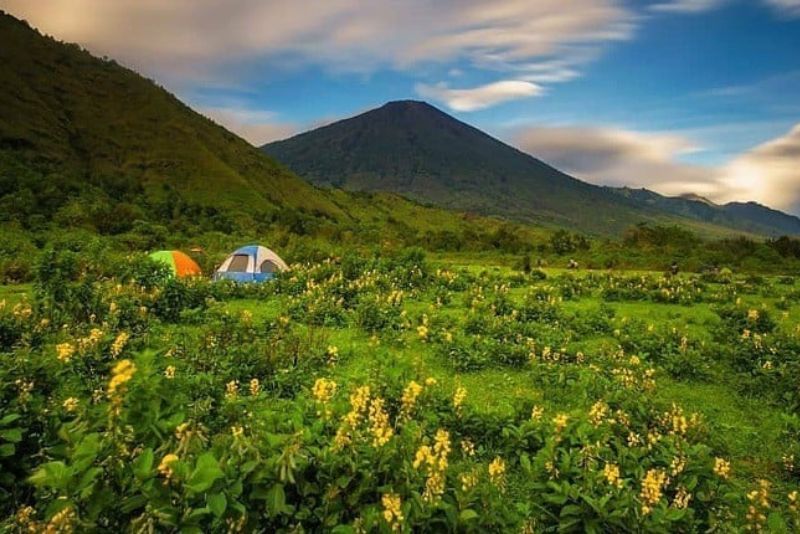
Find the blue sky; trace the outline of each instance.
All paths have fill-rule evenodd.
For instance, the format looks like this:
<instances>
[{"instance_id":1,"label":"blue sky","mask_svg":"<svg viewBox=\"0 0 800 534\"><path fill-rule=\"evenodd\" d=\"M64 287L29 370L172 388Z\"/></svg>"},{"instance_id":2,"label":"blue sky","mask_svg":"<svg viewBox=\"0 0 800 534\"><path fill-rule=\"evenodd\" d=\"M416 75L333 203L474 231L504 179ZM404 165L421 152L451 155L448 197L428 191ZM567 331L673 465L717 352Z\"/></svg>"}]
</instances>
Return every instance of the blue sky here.
<instances>
[{"instance_id":1,"label":"blue sky","mask_svg":"<svg viewBox=\"0 0 800 534\"><path fill-rule=\"evenodd\" d=\"M51 0L47 2L0 0L0 6L59 38L80 43L99 55L109 55L159 81L188 103L257 145L381 105L385 101L409 98L426 100L459 118L588 181L614 185L645 186L671 195L694 191L721 202L752 199L800 214L800 0L495 0L489 3L477 0L329 0L303 3L287 0L176 0L169 2L122 0Z\"/></svg>"}]
</instances>

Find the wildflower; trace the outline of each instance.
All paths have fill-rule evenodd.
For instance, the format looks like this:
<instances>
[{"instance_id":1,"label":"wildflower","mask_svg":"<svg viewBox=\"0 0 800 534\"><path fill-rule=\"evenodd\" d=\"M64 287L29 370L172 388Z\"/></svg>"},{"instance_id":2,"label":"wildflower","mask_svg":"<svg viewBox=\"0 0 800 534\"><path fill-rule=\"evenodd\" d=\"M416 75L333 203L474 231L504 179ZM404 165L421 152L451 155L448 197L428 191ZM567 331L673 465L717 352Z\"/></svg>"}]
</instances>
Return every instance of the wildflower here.
<instances>
[{"instance_id":1,"label":"wildflower","mask_svg":"<svg viewBox=\"0 0 800 534\"><path fill-rule=\"evenodd\" d=\"M242 426L232 426L231 429L232 434L234 439L237 440L243 436L244 430Z\"/></svg>"},{"instance_id":2,"label":"wildflower","mask_svg":"<svg viewBox=\"0 0 800 534\"><path fill-rule=\"evenodd\" d=\"M417 333L420 339L424 341L427 340L428 336L428 327L424 325L421 325L417 327Z\"/></svg>"},{"instance_id":3,"label":"wildflower","mask_svg":"<svg viewBox=\"0 0 800 534\"><path fill-rule=\"evenodd\" d=\"M320 405L319 409L317 411L318 416L330 417L332 413L329 403L336 391L337 385L334 381L323 378L319 378L315 382L314 386L312 388L312 395Z\"/></svg>"},{"instance_id":4,"label":"wildflower","mask_svg":"<svg viewBox=\"0 0 800 534\"><path fill-rule=\"evenodd\" d=\"M111 346L110 352L113 358L117 358L122 352L130 337L127 332L120 332L115 339Z\"/></svg>"},{"instance_id":5,"label":"wildflower","mask_svg":"<svg viewBox=\"0 0 800 534\"><path fill-rule=\"evenodd\" d=\"M467 439L462 439L461 444L462 453L466 457L471 457L475 455L475 445L471 440Z\"/></svg>"},{"instance_id":6,"label":"wildflower","mask_svg":"<svg viewBox=\"0 0 800 534\"><path fill-rule=\"evenodd\" d=\"M766 522L766 513L769 508L769 483L765 480L760 480L758 489L747 492L747 499L749 502L746 517L747 522L746 526L746 530L760 532Z\"/></svg>"},{"instance_id":7,"label":"wildflower","mask_svg":"<svg viewBox=\"0 0 800 534\"><path fill-rule=\"evenodd\" d=\"M78 399L74 397L69 397L63 402L62 406L67 412L71 413L77 410L79 405Z\"/></svg>"},{"instance_id":8,"label":"wildflower","mask_svg":"<svg viewBox=\"0 0 800 534\"><path fill-rule=\"evenodd\" d=\"M125 385L131 380L136 371L136 367L130 360L124 359L117 363L112 370L112 376L107 388L109 397L113 397L124 390Z\"/></svg>"},{"instance_id":9,"label":"wildflower","mask_svg":"<svg viewBox=\"0 0 800 534\"><path fill-rule=\"evenodd\" d=\"M435 501L444 493L445 485L445 473L448 466L448 456L451 450L451 445L449 433L443 429L439 429L435 435L433 447L426 445L419 446L413 464L414 469L423 469L427 474L426 485L423 497L426 501L431 502Z\"/></svg>"},{"instance_id":10,"label":"wildflower","mask_svg":"<svg viewBox=\"0 0 800 534\"><path fill-rule=\"evenodd\" d=\"M620 477L620 472L619 468L616 464L608 463L604 467L603 474L607 482L612 486L619 488L623 487L623 482Z\"/></svg>"},{"instance_id":11,"label":"wildflower","mask_svg":"<svg viewBox=\"0 0 800 534\"><path fill-rule=\"evenodd\" d=\"M412 380L404 389L401 401L402 404L401 409L401 414L406 417L410 417L410 415L416 405L417 399L423 390L423 387L415 381Z\"/></svg>"},{"instance_id":12,"label":"wildflower","mask_svg":"<svg viewBox=\"0 0 800 534\"><path fill-rule=\"evenodd\" d=\"M168 480L170 480L174 475L173 464L179 460L178 455L170 453L164 456L157 468L158 472Z\"/></svg>"},{"instance_id":13,"label":"wildflower","mask_svg":"<svg viewBox=\"0 0 800 534\"><path fill-rule=\"evenodd\" d=\"M493 484L502 489L504 485L506 468L504 460L498 456L489 464L488 468L489 478Z\"/></svg>"},{"instance_id":14,"label":"wildflower","mask_svg":"<svg viewBox=\"0 0 800 534\"><path fill-rule=\"evenodd\" d=\"M176 368L172 365L168 365L165 369L164 374L167 379L170 380L174 379L175 375Z\"/></svg>"},{"instance_id":15,"label":"wildflower","mask_svg":"<svg viewBox=\"0 0 800 534\"><path fill-rule=\"evenodd\" d=\"M757 322L759 319L759 311L756 309L749 309L747 315L747 320L751 322Z\"/></svg>"},{"instance_id":16,"label":"wildflower","mask_svg":"<svg viewBox=\"0 0 800 534\"><path fill-rule=\"evenodd\" d=\"M731 469L730 462L722 458L715 458L714 466L713 470L715 474L724 479L728 479L730 477L730 473Z\"/></svg>"},{"instance_id":17,"label":"wildflower","mask_svg":"<svg viewBox=\"0 0 800 534\"><path fill-rule=\"evenodd\" d=\"M679 509L683 509L687 508L692 497L692 496L685 487L681 485L678 489L673 499L672 506Z\"/></svg>"},{"instance_id":18,"label":"wildflower","mask_svg":"<svg viewBox=\"0 0 800 534\"><path fill-rule=\"evenodd\" d=\"M51 517L44 530L47 533L70 533L74 531L74 523L76 519L76 514L74 508L71 506L66 506Z\"/></svg>"},{"instance_id":19,"label":"wildflower","mask_svg":"<svg viewBox=\"0 0 800 534\"><path fill-rule=\"evenodd\" d=\"M74 345L68 342L67 342L56 345L57 356L58 360L63 363L67 363L70 361L76 350Z\"/></svg>"},{"instance_id":20,"label":"wildflower","mask_svg":"<svg viewBox=\"0 0 800 534\"><path fill-rule=\"evenodd\" d=\"M328 346L326 351L327 359L329 364L333 364L338 361L339 349L335 345Z\"/></svg>"},{"instance_id":21,"label":"wildflower","mask_svg":"<svg viewBox=\"0 0 800 534\"><path fill-rule=\"evenodd\" d=\"M399 531L404 518L401 508L401 500L399 495L392 493L382 495L383 515L384 519L387 523L392 531Z\"/></svg>"},{"instance_id":22,"label":"wildflower","mask_svg":"<svg viewBox=\"0 0 800 534\"><path fill-rule=\"evenodd\" d=\"M40 532L41 528L34 517L36 513L34 508L30 506L24 506L19 509L15 515L15 522L18 527L18 532L26 532L33 533ZM0 304L4 304L3 300ZM2 306L0 306L0 310L2 310Z\"/></svg>"},{"instance_id":23,"label":"wildflower","mask_svg":"<svg viewBox=\"0 0 800 534\"><path fill-rule=\"evenodd\" d=\"M640 496L642 503L641 509L643 514L647 515L658 502L661 498L663 489L667 482L667 475L663 470L657 469L649 469L642 482L642 486Z\"/></svg>"},{"instance_id":24,"label":"wildflower","mask_svg":"<svg viewBox=\"0 0 800 534\"><path fill-rule=\"evenodd\" d=\"M436 385L438 383L436 379L432 377L429 377L425 379L425 385L429 387Z\"/></svg>"},{"instance_id":25,"label":"wildflower","mask_svg":"<svg viewBox=\"0 0 800 534\"><path fill-rule=\"evenodd\" d=\"M369 409L369 414L370 430L373 436L373 446L378 447L385 445L391 438L394 432L389 423L389 419L387 414L384 409L384 399L377 397L372 400Z\"/></svg>"},{"instance_id":26,"label":"wildflower","mask_svg":"<svg viewBox=\"0 0 800 534\"><path fill-rule=\"evenodd\" d=\"M532 408L531 413L531 420L534 421L540 421L542 417L544 412L544 408L536 405L535 404Z\"/></svg>"},{"instance_id":27,"label":"wildflower","mask_svg":"<svg viewBox=\"0 0 800 534\"><path fill-rule=\"evenodd\" d=\"M229 400L234 400L238 396L239 386L238 381L232 380L226 384L225 398Z\"/></svg>"},{"instance_id":28,"label":"wildflower","mask_svg":"<svg viewBox=\"0 0 800 534\"><path fill-rule=\"evenodd\" d=\"M607 404L601 400L596 402L591 408L589 412L589 420L594 426L598 426L602 423L608 412L609 408Z\"/></svg>"},{"instance_id":29,"label":"wildflower","mask_svg":"<svg viewBox=\"0 0 800 534\"><path fill-rule=\"evenodd\" d=\"M466 389L460 386L456 388L453 398L453 404L456 411L460 411L460 407L461 408L466 397L467 393Z\"/></svg>"},{"instance_id":30,"label":"wildflower","mask_svg":"<svg viewBox=\"0 0 800 534\"><path fill-rule=\"evenodd\" d=\"M251 395L253 396L257 396L260 392L261 387L260 384L259 380L256 378L252 378L250 381L249 386L249 390Z\"/></svg>"},{"instance_id":31,"label":"wildflower","mask_svg":"<svg viewBox=\"0 0 800 534\"><path fill-rule=\"evenodd\" d=\"M555 433L558 434L562 432L566 427L568 423L569 417L567 414L562 413L557 415L553 420L555 427Z\"/></svg>"},{"instance_id":32,"label":"wildflower","mask_svg":"<svg viewBox=\"0 0 800 534\"><path fill-rule=\"evenodd\" d=\"M460 476L462 491L466 492L470 490L476 486L478 482L478 474L474 470L469 472L463 473Z\"/></svg>"}]
</instances>

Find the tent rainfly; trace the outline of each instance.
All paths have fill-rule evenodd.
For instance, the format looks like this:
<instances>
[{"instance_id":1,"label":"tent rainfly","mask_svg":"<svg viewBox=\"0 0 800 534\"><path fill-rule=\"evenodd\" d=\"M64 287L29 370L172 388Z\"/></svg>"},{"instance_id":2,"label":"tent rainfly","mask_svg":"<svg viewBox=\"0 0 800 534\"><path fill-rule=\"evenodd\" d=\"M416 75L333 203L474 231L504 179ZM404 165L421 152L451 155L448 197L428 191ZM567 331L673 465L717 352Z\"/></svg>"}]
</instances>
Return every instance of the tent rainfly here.
<instances>
[{"instance_id":1,"label":"tent rainfly","mask_svg":"<svg viewBox=\"0 0 800 534\"><path fill-rule=\"evenodd\" d=\"M252 245L240 248L228 256L216 272L213 280L231 280L239 282L262 282L273 279L276 273L288 270L287 264L273 251L263 246Z\"/></svg>"},{"instance_id":2,"label":"tent rainfly","mask_svg":"<svg viewBox=\"0 0 800 534\"><path fill-rule=\"evenodd\" d=\"M151 253L149 256L152 260L166 265L171 271L173 275L179 278L202 275L202 270L195 261L183 252L176 250L162 250Z\"/></svg>"}]
</instances>

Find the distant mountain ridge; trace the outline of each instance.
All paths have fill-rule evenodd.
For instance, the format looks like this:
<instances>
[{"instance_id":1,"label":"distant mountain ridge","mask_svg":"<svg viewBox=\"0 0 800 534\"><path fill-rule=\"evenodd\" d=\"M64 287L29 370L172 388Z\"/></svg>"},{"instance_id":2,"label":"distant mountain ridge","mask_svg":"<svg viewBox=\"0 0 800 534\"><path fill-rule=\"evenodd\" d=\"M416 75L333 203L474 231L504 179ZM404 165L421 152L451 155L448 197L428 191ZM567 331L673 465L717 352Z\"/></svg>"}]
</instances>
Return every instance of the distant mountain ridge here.
<instances>
[{"instance_id":1,"label":"distant mountain ridge","mask_svg":"<svg viewBox=\"0 0 800 534\"><path fill-rule=\"evenodd\" d=\"M734 206L718 206L698 198L665 197L651 191L597 186L578 180L424 102L407 100L391 102L370 111L261 147L264 151L313 184L362 191L389 191L443 207L505 217L514 220L567 226L595 234L618 234L631 225L643 222L685 224L707 233L717 232L720 228L763 235L800 234L800 219L762 206L748 204L747 210Z\"/></svg>"}]
</instances>

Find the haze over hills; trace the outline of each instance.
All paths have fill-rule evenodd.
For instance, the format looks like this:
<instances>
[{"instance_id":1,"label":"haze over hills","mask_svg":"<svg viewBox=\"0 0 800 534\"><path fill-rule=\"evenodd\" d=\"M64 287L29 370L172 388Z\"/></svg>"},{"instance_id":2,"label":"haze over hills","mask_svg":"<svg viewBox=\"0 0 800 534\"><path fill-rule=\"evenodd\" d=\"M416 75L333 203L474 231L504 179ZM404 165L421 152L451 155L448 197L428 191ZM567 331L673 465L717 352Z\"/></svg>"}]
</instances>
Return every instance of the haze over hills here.
<instances>
[{"instance_id":1,"label":"haze over hills","mask_svg":"<svg viewBox=\"0 0 800 534\"><path fill-rule=\"evenodd\" d=\"M601 187L578 180L502 142L424 102L414 101L397 101L353 117L264 146L263 150L314 184L363 191L391 191L443 207L506 217L520 221L563 225L594 233L619 233L629 226L642 222L674 222L717 226L764 235L800 234L800 219L756 204L718 206L700 199L665 197L651 191Z\"/></svg>"}]
</instances>

